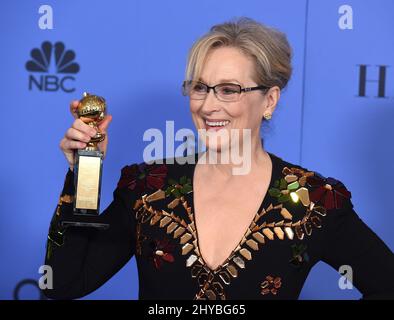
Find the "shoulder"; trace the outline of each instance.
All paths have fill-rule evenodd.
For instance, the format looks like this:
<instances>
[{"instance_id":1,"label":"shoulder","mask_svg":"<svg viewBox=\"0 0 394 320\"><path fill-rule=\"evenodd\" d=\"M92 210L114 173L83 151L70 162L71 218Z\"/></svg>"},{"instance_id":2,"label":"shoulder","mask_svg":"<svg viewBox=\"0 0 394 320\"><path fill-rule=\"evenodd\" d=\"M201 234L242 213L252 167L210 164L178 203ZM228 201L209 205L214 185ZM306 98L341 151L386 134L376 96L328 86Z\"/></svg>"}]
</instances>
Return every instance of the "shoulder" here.
<instances>
[{"instance_id":1,"label":"shoulder","mask_svg":"<svg viewBox=\"0 0 394 320\"><path fill-rule=\"evenodd\" d=\"M329 175L325 175L312 168L307 168L303 166L286 161L272 153L271 156L275 164L274 180L269 191L271 195L275 197L280 202L285 202L289 201L299 203L306 207L312 205L310 204L323 206L326 210L337 209L341 209L351 198L351 193L342 181Z\"/></svg>"},{"instance_id":2,"label":"shoulder","mask_svg":"<svg viewBox=\"0 0 394 320\"><path fill-rule=\"evenodd\" d=\"M310 235L314 227L319 228L329 225L333 225L344 217L349 215L353 206L351 200L351 193L342 181L329 175L325 175L313 169L286 161L276 155L270 154L273 161L273 180L270 185L269 194L272 199L272 204L271 208L277 208L280 214L278 218L282 217L289 226L294 227L298 238L302 239L304 234Z\"/></svg>"},{"instance_id":3,"label":"shoulder","mask_svg":"<svg viewBox=\"0 0 394 320\"><path fill-rule=\"evenodd\" d=\"M142 223L150 220L152 225L156 224L159 220L164 219L160 224L160 227L164 227L172 220L171 228L178 224L183 226L178 233L187 227L185 220L192 223L191 212L191 208L188 203L192 202L192 176L194 165L193 155L188 157L183 157L159 159L151 162L142 162L124 166L121 171L121 175L115 192L121 194L128 207L135 213L134 218Z\"/></svg>"},{"instance_id":4,"label":"shoulder","mask_svg":"<svg viewBox=\"0 0 394 320\"><path fill-rule=\"evenodd\" d=\"M290 162L284 160L276 155L270 154L273 162L273 178L268 192L273 201L273 206L279 207L289 213L294 223L301 222L301 224L307 224L311 221L315 221L315 224L320 226L320 218L327 215L334 216L340 216L349 209L354 208L351 199L351 193L342 181L329 175L325 175L313 169Z\"/></svg>"},{"instance_id":5,"label":"shoulder","mask_svg":"<svg viewBox=\"0 0 394 320\"><path fill-rule=\"evenodd\" d=\"M152 161L148 162L132 163L134 164L127 165L122 168L119 180L117 184L117 189L127 189L133 191L138 194L148 194L163 188L168 184L190 179L193 171L192 167L196 160L196 155L192 155L185 157L177 157L156 159Z\"/></svg>"},{"instance_id":6,"label":"shoulder","mask_svg":"<svg viewBox=\"0 0 394 320\"><path fill-rule=\"evenodd\" d=\"M313 229L328 228L327 224L332 226L344 216L348 216L349 209L352 208L351 197L351 193L341 181L335 178L329 176L325 176L317 171L297 164L286 161L270 152L271 158L273 162L273 177L268 191L269 195L269 206L262 211L260 215L263 225L273 227L273 231L277 231L282 234L280 227L289 233L292 240L292 231L293 229L298 239L302 240L305 235L311 236ZM267 221L266 225L263 221Z\"/></svg>"}]
</instances>

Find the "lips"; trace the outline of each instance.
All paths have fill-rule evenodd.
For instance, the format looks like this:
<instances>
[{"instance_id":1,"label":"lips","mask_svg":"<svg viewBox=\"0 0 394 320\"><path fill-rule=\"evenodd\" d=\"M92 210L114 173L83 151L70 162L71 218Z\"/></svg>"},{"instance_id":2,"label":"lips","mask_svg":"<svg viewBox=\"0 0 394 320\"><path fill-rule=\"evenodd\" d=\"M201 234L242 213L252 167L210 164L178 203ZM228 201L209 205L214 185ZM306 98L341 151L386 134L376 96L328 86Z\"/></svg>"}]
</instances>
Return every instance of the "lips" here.
<instances>
[{"instance_id":1,"label":"lips","mask_svg":"<svg viewBox=\"0 0 394 320\"><path fill-rule=\"evenodd\" d=\"M227 126L230 122L229 120L215 119L210 119L212 120L205 119L204 121L205 125L205 129L209 131L210 130L218 131L219 130Z\"/></svg>"}]
</instances>

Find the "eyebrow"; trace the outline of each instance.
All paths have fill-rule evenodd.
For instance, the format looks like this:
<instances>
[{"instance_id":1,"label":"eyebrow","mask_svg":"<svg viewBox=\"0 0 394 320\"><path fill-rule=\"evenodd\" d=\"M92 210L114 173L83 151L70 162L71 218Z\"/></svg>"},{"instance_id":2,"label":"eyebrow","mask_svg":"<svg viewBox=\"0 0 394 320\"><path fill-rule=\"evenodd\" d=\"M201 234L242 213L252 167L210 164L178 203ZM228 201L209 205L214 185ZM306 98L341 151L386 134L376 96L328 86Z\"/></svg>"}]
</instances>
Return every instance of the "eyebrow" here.
<instances>
[{"instance_id":1,"label":"eyebrow","mask_svg":"<svg viewBox=\"0 0 394 320\"><path fill-rule=\"evenodd\" d=\"M234 83L234 82L238 84L241 84L241 82L235 79L221 79L217 82L220 83ZM201 77L197 80L200 81L202 81L200 82L206 83Z\"/></svg>"}]
</instances>

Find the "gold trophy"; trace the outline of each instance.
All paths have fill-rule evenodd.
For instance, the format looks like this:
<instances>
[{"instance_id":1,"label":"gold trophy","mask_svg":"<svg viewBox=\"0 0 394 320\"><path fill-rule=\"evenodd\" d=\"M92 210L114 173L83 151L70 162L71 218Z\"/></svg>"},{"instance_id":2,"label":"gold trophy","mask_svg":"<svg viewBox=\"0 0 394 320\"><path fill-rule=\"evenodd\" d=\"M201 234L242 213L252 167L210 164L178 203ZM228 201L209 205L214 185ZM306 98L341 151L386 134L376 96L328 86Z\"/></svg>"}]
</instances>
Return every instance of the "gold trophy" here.
<instances>
[{"instance_id":1,"label":"gold trophy","mask_svg":"<svg viewBox=\"0 0 394 320\"><path fill-rule=\"evenodd\" d=\"M80 119L97 131L96 135L89 141L84 149L78 149L75 153L76 161L74 167L74 181L75 193L73 205L73 209L74 215L72 221L63 221L63 226L80 226L85 227L108 228L108 224L101 223L99 213L102 170L102 163L104 154L98 149L98 143L105 139L105 134L98 129L98 125L104 118L106 114L106 103L104 98L84 92L83 97L79 102L77 110L77 114Z\"/></svg>"}]
</instances>

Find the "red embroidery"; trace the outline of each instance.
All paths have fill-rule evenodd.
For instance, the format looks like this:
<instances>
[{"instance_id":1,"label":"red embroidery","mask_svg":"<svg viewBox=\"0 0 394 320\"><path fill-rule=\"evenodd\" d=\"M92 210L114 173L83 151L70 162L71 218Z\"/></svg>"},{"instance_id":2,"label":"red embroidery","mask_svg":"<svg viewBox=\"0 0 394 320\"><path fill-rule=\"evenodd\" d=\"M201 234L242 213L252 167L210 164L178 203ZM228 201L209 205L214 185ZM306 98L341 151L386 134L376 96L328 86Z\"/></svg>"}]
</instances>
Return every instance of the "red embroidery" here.
<instances>
[{"instance_id":1,"label":"red embroidery","mask_svg":"<svg viewBox=\"0 0 394 320\"><path fill-rule=\"evenodd\" d=\"M155 240L150 243L152 250L150 257L155 267L158 271L161 267L163 262L174 262L174 257L172 253L173 252L175 247L168 239L163 239L165 240Z\"/></svg>"},{"instance_id":2,"label":"red embroidery","mask_svg":"<svg viewBox=\"0 0 394 320\"><path fill-rule=\"evenodd\" d=\"M159 165L157 164L149 164L143 163L138 165L136 164L124 167L121 172L121 177L118 183L118 188L122 188L126 187L131 190L135 190L138 192L142 192L148 188L153 190L162 188L164 185L168 170L167 166L164 164Z\"/></svg>"},{"instance_id":3,"label":"red embroidery","mask_svg":"<svg viewBox=\"0 0 394 320\"><path fill-rule=\"evenodd\" d=\"M323 179L317 176L312 176L307 178L307 182L311 187L315 187L316 189L310 192L310 198L312 202L319 203L319 202L327 209L339 209L343 207L343 202L347 199L351 199L351 194L341 182L333 178Z\"/></svg>"}]
</instances>

